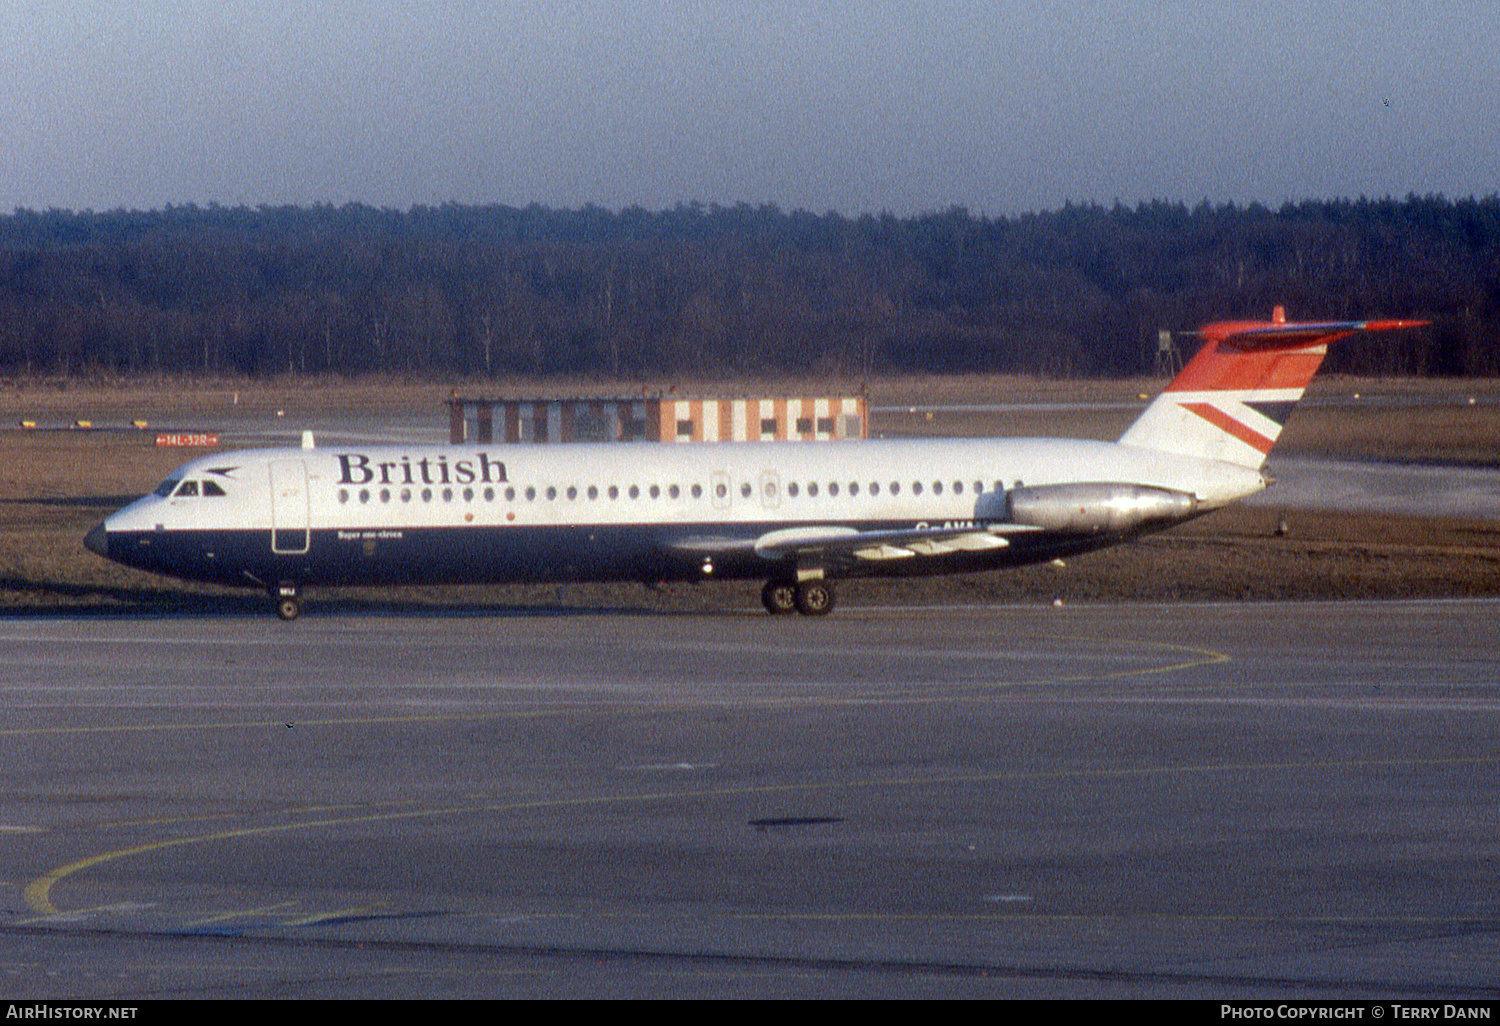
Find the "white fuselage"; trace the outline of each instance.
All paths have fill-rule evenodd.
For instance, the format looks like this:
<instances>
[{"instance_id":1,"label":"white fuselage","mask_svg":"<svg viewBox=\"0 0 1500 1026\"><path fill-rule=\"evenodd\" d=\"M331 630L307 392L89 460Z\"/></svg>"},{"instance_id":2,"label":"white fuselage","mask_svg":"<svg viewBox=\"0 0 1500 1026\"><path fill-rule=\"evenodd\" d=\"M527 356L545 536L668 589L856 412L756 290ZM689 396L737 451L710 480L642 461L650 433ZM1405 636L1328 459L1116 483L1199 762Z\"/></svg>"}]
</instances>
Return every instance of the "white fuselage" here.
<instances>
[{"instance_id":1,"label":"white fuselage","mask_svg":"<svg viewBox=\"0 0 1500 1026\"><path fill-rule=\"evenodd\" d=\"M202 481L190 496L168 485L111 516L105 523L109 558L180 577L265 586L285 578L303 583L390 583L445 580L658 579L699 576L706 562L718 576L765 576L776 572L775 561L753 557L755 539L792 527L893 531L956 524L999 524L1007 518L1007 493L1021 487L1108 482L1161 488L1194 496L1199 513L1253 493L1266 484L1258 470L1116 443L1049 439L986 439L785 443L361 446L221 452L194 460L173 473L169 481ZM1106 544L1119 537L1062 538L1040 531L985 557L852 567L839 573L923 573L1022 562Z\"/></svg>"}]
</instances>

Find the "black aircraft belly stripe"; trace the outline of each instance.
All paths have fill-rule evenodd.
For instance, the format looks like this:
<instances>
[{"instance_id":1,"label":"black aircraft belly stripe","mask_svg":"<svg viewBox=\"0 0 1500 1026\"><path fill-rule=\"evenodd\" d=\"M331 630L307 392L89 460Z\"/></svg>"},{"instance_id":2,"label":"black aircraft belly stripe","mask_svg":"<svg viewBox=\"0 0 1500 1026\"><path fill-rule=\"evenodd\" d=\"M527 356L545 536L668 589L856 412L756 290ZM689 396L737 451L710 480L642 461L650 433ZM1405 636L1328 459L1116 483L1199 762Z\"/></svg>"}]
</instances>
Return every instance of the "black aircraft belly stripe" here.
<instances>
[{"instance_id":1,"label":"black aircraft belly stripe","mask_svg":"<svg viewBox=\"0 0 1500 1026\"><path fill-rule=\"evenodd\" d=\"M273 553L270 529L111 532L108 558L131 566L184 579L234 585L265 584L292 578L303 585L414 584L572 581L641 581L764 578L789 573L798 564L795 555L767 559L755 552L754 540L771 531L800 526L827 526L823 521L800 524L776 523L645 525L345 528L311 530L306 553ZM867 564L831 559L825 567L833 576L903 576L941 571L979 570L1040 561L1097 548L1119 538L1062 536L1040 532L1019 536L1004 548ZM861 530L874 532L910 530L911 522L870 522L857 525ZM713 534L724 546L707 549L698 544L678 545Z\"/></svg>"}]
</instances>

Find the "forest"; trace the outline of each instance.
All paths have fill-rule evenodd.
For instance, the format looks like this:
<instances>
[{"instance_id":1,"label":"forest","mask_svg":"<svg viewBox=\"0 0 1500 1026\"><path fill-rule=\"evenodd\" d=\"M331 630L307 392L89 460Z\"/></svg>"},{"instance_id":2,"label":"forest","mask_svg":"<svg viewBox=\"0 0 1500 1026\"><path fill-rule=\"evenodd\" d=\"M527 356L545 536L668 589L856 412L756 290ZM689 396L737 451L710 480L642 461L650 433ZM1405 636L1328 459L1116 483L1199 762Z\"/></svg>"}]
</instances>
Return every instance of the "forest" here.
<instances>
[{"instance_id":1,"label":"forest","mask_svg":"<svg viewBox=\"0 0 1500 1026\"><path fill-rule=\"evenodd\" d=\"M0 218L0 375L7 376L571 375L640 380L674 375L951 373L978 371L1097 378L1151 373L1160 329L1180 334L1214 319L1267 316L1281 303L1293 318L1417 317L1432 320L1431 328L1372 336L1333 351L1328 368L1345 373L1468 376L1500 375L1500 196L1454 200L1439 196L1292 203L1279 207L1167 203L1082 205L1013 217L978 217L961 208L913 217L822 215L767 206L682 206L658 212L451 204L400 211L360 205L296 207L170 206L158 211L16 211Z\"/></svg>"}]
</instances>

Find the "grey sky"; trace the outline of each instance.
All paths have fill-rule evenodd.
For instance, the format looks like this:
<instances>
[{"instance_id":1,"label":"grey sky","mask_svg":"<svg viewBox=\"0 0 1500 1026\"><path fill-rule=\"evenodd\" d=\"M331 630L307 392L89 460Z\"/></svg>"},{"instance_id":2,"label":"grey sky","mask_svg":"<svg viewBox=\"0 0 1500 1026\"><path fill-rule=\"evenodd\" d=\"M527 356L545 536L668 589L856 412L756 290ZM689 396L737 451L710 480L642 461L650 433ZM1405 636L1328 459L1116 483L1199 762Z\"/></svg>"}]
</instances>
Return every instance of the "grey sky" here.
<instances>
[{"instance_id":1,"label":"grey sky","mask_svg":"<svg viewBox=\"0 0 1500 1026\"><path fill-rule=\"evenodd\" d=\"M1500 4L1440 0L1253 2L870 0L578 0L558 3L97 0L0 0L0 125L0 208L155 208L167 203L267 204L358 201L394 207L445 202L666 207L692 201L906 214L956 205L1008 215L1077 201L1200 200L1237 202L1434 192L1489 195L1500 186Z\"/></svg>"}]
</instances>

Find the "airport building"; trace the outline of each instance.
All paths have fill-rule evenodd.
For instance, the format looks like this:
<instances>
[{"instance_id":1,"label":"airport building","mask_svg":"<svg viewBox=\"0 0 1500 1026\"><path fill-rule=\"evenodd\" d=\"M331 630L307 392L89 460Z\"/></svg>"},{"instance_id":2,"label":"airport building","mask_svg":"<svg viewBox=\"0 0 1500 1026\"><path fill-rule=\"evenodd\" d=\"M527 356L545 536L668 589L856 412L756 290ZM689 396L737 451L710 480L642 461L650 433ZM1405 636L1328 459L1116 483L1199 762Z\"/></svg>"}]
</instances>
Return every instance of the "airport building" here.
<instances>
[{"instance_id":1,"label":"airport building","mask_svg":"<svg viewBox=\"0 0 1500 1026\"><path fill-rule=\"evenodd\" d=\"M822 441L864 438L868 436L868 408L864 396L730 398L657 396L645 397L520 399L455 397L448 400L450 415L450 440L454 443L530 443L636 441L679 442L762 441Z\"/></svg>"}]
</instances>

